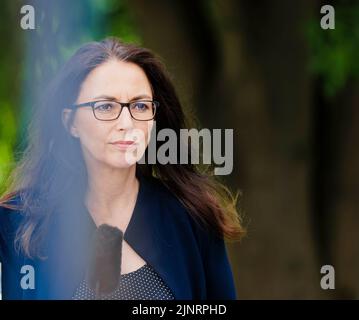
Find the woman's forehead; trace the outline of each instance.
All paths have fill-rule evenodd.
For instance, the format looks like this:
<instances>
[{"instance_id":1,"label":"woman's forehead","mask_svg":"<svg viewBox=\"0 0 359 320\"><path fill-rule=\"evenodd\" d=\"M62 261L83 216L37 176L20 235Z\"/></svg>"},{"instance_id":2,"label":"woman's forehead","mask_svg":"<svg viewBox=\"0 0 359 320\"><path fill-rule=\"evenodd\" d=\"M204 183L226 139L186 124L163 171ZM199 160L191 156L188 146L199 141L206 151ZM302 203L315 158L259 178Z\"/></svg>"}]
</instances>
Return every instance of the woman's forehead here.
<instances>
[{"instance_id":1,"label":"woman's forehead","mask_svg":"<svg viewBox=\"0 0 359 320\"><path fill-rule=\"evenodd\" d=\"M95 68L86 78L82 84L79 95L79 100L93 98L99 96L106 96L113 97L120 101L125 101L130 100L139 95L145 95L152 96L151 84L150 84L144 71L140 67L133 63L125 62L117 60L110 60Z\"/></svg>"}]
</instances>

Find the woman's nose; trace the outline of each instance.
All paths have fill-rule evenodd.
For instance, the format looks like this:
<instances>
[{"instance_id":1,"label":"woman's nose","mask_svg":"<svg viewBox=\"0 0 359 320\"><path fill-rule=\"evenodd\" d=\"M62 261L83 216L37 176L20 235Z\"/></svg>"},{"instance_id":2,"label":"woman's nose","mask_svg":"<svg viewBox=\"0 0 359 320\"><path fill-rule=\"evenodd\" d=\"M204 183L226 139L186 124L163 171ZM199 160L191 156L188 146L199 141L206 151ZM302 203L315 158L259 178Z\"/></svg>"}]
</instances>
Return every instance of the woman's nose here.
<instances>
[{"instance_id":1,"label":"woman's nose","mask_svg":"<svg viewBox=\"0 0 359 320\"><path fill-rule=\"evenodd\" d=\"M120 129L125 129L132 128L133 126L133 119L130 113L128 108L124 107L122 110L120 115L118 119L117 120L117 128Z\"/></svg>"}]
</instances>

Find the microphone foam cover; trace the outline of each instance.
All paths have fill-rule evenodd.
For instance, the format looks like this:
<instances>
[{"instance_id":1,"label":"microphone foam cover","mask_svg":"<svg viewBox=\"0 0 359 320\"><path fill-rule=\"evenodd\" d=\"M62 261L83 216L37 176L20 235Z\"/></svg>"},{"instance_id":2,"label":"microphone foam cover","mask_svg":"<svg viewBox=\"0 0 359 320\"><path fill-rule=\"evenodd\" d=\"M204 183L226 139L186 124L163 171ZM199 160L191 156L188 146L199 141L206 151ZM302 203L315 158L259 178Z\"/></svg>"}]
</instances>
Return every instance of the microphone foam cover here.
<instances>
[{"instance_id":1,"label":"microphone foam cover","mask_svg":"<svg viewBox=\"0 0 359 320\"><path fill-rule=\"evenodd\" d=\"M121 271L122 249L123 233L119 228L105 224L101 224L97 229L94 234L91 250L89 266L87 276L87 282L90 288L95 291L97 297L104 294L108 294L118 289L120 283Z\"/></svg>"}]
</instances>

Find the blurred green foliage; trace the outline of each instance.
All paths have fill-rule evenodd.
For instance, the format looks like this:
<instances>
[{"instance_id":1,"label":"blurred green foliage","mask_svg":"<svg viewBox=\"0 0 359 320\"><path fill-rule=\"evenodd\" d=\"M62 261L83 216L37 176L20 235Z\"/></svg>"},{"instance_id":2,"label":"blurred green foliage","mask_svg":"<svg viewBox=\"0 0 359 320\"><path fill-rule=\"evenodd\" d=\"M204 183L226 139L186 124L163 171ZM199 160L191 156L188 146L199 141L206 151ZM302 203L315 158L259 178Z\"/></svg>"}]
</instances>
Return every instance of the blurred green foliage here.
<instances>
[{"instance_id":1,"label":"blurred green foliage","mask_svg":"<svg viewBox=\"0 0 359 320\"><path fill-rule=\"evenodd\" d=\"M15 8L20 5L20 1L15 0L11 3L7 2L2 3L2 7L0 11L0 71L1 69L0 78L0 191L2 193L6 177L13 167L14 159L14 150L16 142L16 133L18 125L19 105L18 106L21 77L19 75L21 64L19 52L19 26L18 13Z\"/></svg>"},{"instance_id":2,"label":"blurred green foliage","mask_svg":"<svg viewBox=\"0 0 359 320\"><path fill-rule=\"evenodd\" d=\"M0 105L1 114L0 119L0 166L0 182L4 182L6 178L9 171L13 168L14 156L14 151L16 132L16 127L15 114L11 105L8 101L2 101ZM0 183L0 192L2 187L2 183Z\"/></svg>"},{"instance_id":3,"label":"blurred green foliage","mask_svg":"<svg viewBox=\"0 0 359 320\"><path fill-rule=\"evenodd\" d=\"M332 97L341 90L350 79L358 79L359 75L359 61L358 57L359 49L359 1L342 1L334 5L335 13L335 30L328 29L326 30L321 29L320 24L321 15L318 9L318 16L315 16L309 23L307 30L307 34L311 51L310 56L310 69L313 74L319 76L323 82L324 94L328 97Z\"/></svg>"}]
</instances>

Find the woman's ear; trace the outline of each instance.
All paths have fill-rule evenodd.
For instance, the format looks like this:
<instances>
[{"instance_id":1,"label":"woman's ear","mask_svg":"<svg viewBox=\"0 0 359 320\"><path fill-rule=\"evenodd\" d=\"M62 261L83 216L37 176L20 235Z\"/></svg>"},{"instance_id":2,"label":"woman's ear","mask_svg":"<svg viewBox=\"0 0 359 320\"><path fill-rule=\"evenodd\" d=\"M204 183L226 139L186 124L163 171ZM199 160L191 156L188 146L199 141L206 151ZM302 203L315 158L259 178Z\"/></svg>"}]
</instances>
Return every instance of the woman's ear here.
<instances>
[{"instance_id":1,"label":"woman's ear","mask_svg":"<svg viewBox=\"0 0 359 320\"><path fill-rule=\"evenodd\" d=\"M70 122L72 111L71 109L65 108L62 113L62 122L67 132L68 131L72 136L77 137L79 137L77 130L75 126L71 125L71 127L68 126L70 126Z\"/></svg>"}]
</instances>

